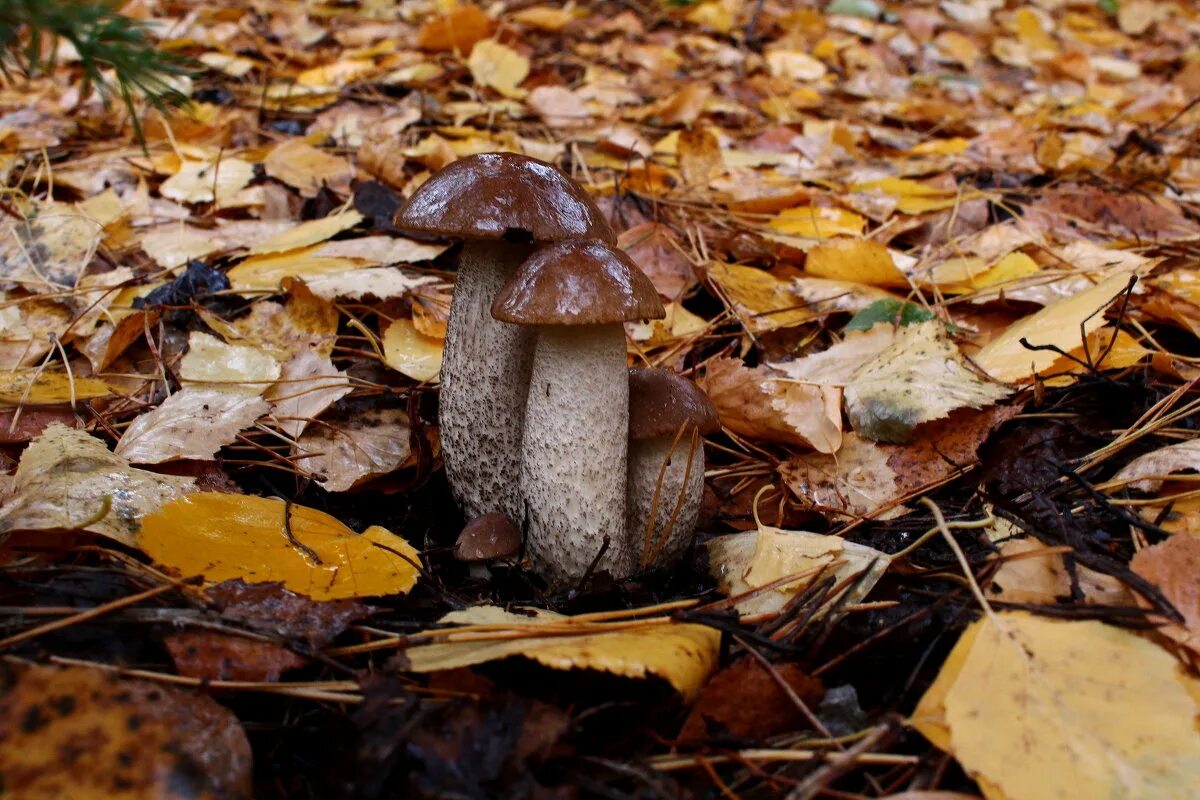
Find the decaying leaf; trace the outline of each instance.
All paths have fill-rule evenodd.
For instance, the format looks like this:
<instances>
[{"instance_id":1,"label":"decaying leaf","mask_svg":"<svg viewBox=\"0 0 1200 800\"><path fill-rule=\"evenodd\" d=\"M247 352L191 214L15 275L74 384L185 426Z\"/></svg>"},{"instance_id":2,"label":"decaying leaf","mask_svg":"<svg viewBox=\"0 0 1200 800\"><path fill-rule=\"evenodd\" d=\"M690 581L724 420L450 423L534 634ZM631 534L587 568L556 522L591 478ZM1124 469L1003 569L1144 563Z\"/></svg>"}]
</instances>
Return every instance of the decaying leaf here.
<instances>
[{"instance_id":1,"label":"decaying leaf","mask_svg":"<svg viewBox=\"0 0 1200 800\"><path fill-rule=\"evenodd\" d=\"M1133 459L1114 475L1113 480L1129 488L1145 492L1154 492L1159 490L1168 476L1178 473L1190 471L1200 471L1200 440L1193 439L1164 447Z\"/></svg>"},{"instance_id":2,"label":"decaying leaf","mask_svg":"<svg viewBox=\"0 0 1200 800\"><path fill-rule=\"evenodd\" d=\"M416 583L420 561L417 551L401 538L376 525L358 535L324 512L274 499L221 493L197 493L169 504L144 519L136 544L157 562L187 576L200 575L212 583L239 578L249 583L277 582L291 590L317 600L404 594Z\"/></svg>"},{"instance_id":3,"label":"decaying leaf","mask_svg":"<svg viewBox=\"0 0 1200 800\"><path fill-rule=\"evenodd\" d=\"M61 531L84 530L106 536L128 546L134 546L134 537L144 516L195 489L194 479L152 473L131 467L126 459L108 450L102 441L82 431L54 422L47 426L41 436L31 442L22 455L13 479L11 493L0 510L0 533L31 530Z\"/></svg>"},{"instance_id":4,"label":"decaying leaf","mask_svg":"<svg viewBox=\"0 0 1200 800\"><path fill-rule=\"evenodd\" d=\"M313 420L338 400L353 391L346 372L336 369L328 356L323 356L311 351L303 351L295 355L283 365L279 380L264 394L264 399L271 403L271 412L281 429L293 439L299 436Z\"/></svg>"},{"instance_id":5,"label":"decaying leaf","mask_svg":"<svg viewBox=\"0 0 1200 800\"><path fill-rule=\"evenodd\" d=\"M999 570L994 573L988 592L989 599L1012 603L1053 605L1072 596L1072 581L1062 553L1048 551L1046 546L1033 539L1012 539L999 544L999 555L1003 562ZM1133 603L1135 595L1116 579L1075 564L1074 571L1084 602L1113 606L1127 606Z\"/></svg>"},{"instance_id":6,"label":"decaying leaf","mask_svg":"<svg viewBox=\"0 0 1200 800\"><path fill-rule=\"evenodd\" d=\"M296 454L302 467L312 473L327 491L338 492L347 491L359 483L394 471L404 465L411 455L409 418L400 409L380 409L366 412L342 423L325 423L309 427L299 439Z\"/></svg>"},{"instance_id":7,"label":"decaying leaf","mask_svg":"<svg viewBox=\"0 0 1200 800\"><path fill-rule=\"evenodd\" d=\"M879 446L852 433L843 434L841 448L832 454L818 453L798 455L781 464L778 469L788 486L803 505L835 519L863 517L886 520L905 514L908 510L893 504L902 494L895 473L889 465L887 453Z\"/></svg>"},{"instance_id":8,"label":"decaying leaf","mask_svg":"<svg viewBox=\"0 0 1200 800\"><path fill-rule=\"evenodd\" d=\"M1200 654L1200 537L1193 534L1178 534L1158 544L1141 549L1131 560L1130 567L1134 572L1152 582L1183 617L1183 623L1167 622L1158 628L1159 632L1186 647L1196 654ZM1138 603L1148 605L1144 598L1137 594Z\"/></svg>"},{"instance_id":9,"label":"decaying leaf","mask_svg":"<svg viewBox=\"0 0 1200 800\"><path fill-rule=\"evenodd\" d=\"M210 460L219 448L234 441L238 434L270 410L270 404L254 392L242 392L194 386L185 388L168 397L156 408L139 416L125 429L115 449L117 454L132 463L151 464L180 459Z\"/></svg>"},{"instance_id":10,"label":"decaying leaf","mask_svg":"<svg viewBox=\"0 0 1200 800\"><path fill-rule=\"evenodd\" d=\"M967 367L957 348L946 335L940 322L930 321L903 327L898 331L895 341L852 375L845 389L847 412L854 430L867 438L891 442L904 442L919 423L942 418L958 407L980 408L995 402L1010 393L1006 387L981 379Z\"/></svg>"},{"instance_id":11,"label":"decaying leaf","mask_svg":"<svg viewBox=\"0 0 1200 800\"><path fill-rule=\"evenodd\" d=\"M0 699L0 726L5 746L0 749L0 773L3 777L5 793L17 797L160 798L164 800L243 800L252 797L252 760L249 742L235 715L208 697L153 682L120 678L116 673L93 668L23 665L6 667L11 676Z\"/></svg>"},{"instance_id":12,"label":"decaying leaf","mask_svg":"<svg viewBox=\"0 0 1200 800\"><path fill-rule=\"evenodd\" d=\"M670 683L684 698L693 698L715 667L720 636L714 629L699 625L675 623L647 625L617 624L606 630L603 624L572 623L571 618L542 609L526 609L527 613L514 613L495 606L479 606L445 615L438 622L466 626L481 625L520 636L472 638L464 634L456 635L452 628L437 631L446 641L409 648L401 655L398 665L409 671L426 672L445 670L516 656L526 657L554 669L595 669L630 678L658 677Z\"/></svg>"},{"instance_id":13,"label":"decaying leaf","mask_svg":"<svg viewBox=\"0 0 1200 800\"><path fill-rule=\"evenodd\" d=\"M756 530L717 537L707 543L710 569L724 594L731 597L746 596L734 605L740 614L749 615L778 612L794 597L818 581L833 577L838 590L829 594L825 600L827 604L842 598L851 603L858 602L869 593L890 563L890 557L880 551L830 535L785 530L760 524ZM843 598L852 583L853 591Z\"/></svg>"},{"instance_id":14,"label":"decaying leaf","mask_svg":"<svg viewBox=\"0 0 1200 800\"><path fill-rule=\"evenodd\" d=\"M957 643L937 679L915 709L911 723L941 749L952 752L989 798L1055 799L1073 797L1186 798L1200 782L1200 741L1194 725L1200 705L1200 684L1181 670L1170 653L1132 632L1093 621L1062 621L1015 612L989 615L971 625Z\"/></svg>"}]
</instances>

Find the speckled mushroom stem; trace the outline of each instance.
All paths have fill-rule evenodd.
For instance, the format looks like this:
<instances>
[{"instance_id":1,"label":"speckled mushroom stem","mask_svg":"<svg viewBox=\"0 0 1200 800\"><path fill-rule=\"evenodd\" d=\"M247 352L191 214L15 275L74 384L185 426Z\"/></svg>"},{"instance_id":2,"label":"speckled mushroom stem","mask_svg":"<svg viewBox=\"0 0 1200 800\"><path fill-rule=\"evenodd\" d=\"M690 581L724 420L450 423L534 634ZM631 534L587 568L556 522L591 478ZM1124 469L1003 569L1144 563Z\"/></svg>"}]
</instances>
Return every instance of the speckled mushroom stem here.
<instances>
[{"instance_id":1,"label":"speckled mushroom stem","mask_svg":"<svg viewBox=\"0 0 1200 800\"><path fill-rule=\"evenodd\" d=\"M497 321L490 314L494 296L533 249L529 245L483 240L467 240L463 245L447 330L442 364L439 418L442 452L449 484L467 519L493 512L503 512L520 525L524 518L519 482L525 406L536 333L533 329Z\"/></svg>"},{"instance_id":2,"label":"speckled mushroom stem","mask_svg":"<svg viewBox=\"0 0 1200 800\"><path fill-rule=\"evenodd\" d=\"M678 559L690 544L696 528L703 497L704 454L701 438L685 430L679 437L665 436L631 442L629 446L627 496L627 533L630 548L642 569L665 566Z\"/></svg>"},{"instance_id":3,"label":"speckled mushroom stem","mask_svg":"<svg viewBox=\"0 0 1200 800\"><path fill-rule=\"evenodd\" d=\"M609 546L595 566L621 578L627 576L635 563L625 537L625 494L629 390L626 375L626 350L623 324L546 326L539 329L526 412L521 479L526 502L527 552L537 570L554 581L565 582L583 577L609 537Z\"/></svg>"}]
</instances>

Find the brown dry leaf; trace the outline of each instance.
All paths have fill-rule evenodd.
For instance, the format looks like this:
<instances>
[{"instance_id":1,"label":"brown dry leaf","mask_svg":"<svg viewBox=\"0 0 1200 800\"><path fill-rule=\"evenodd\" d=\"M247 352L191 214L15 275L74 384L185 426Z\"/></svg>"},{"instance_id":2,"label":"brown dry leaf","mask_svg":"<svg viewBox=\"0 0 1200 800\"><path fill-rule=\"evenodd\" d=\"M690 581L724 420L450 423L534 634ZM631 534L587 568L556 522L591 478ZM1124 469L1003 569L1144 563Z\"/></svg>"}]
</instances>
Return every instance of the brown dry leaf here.
<instances>
[{"instance_id":1,"label":"brown dry leaf","mask_svg":"<svg viewBox=\"0 0 1200 800\"><path fill-rule=\"evenodd\" d=\"M403 539L376 525L358 535L334 518L317 510L274 499L222 493L197 493L167 505L144 520L136 543L153 560L186 576L199 575L214 583L239 578L248 583L282 583L284 587L318 601L407 593L417 581L420 564L418 552Z\"/></svg>"},{"instance_id":2,"label":"brown dry leaf","mask_svg":"<svg viewBox=\"0 0 1200 800\"><path fill-rule=\"evenodd\" d=\"M136 418L125 430L114 451L131 463L155 464L180 459L211 460L220 448L233 442L238 434L270 411L270 404L257 395L266 387L259 387L253 392L194 386L182 389L164 400L160 405Z\"/></svg>"},{"instance_id":3,"label":"brown dry leaf","mask_svg":"<svg viewBox=\"0 0 1200 800\"><path fill-rule=\"evenodd\" d=\"M283 672L303 666L308 661L280 644L198 628L186 630L166 636L163 642L179 675L211 681L240 681L273 682L278 680Z\"/></svg>"},{"instance_id":4,"label":"brown dry leaf","mask_svg":"<svg viewBox=\"0 0 1200 800\"><path fill-rule=\"evenodd\" d=\"M1121 486L1145 492L1156 492L1161 488L1167 476L1187 471L1200 472L1200 438L1163 447L1135 458L1123 467L1113 478L1113 482L1120 482Z\"/></svg>"},{"instance_id":5,"label":"brown dry leaf","mask_svg":"<svg viewBox=\"0 0 1200 800\"><path fill-rule=\"evenodd\" d=\"M517 87L528 76L530 69L529 59L495 39L485 39L476 43L466 63L477 85L492 88L506 97L517 99L524 97L527 93Z\"/></svg>"},{"instance_id":6,"label":"brown dry leaf","mask_svg":"<svg viewBox=\"0 0 1200 800\"><path fill-rule=\"evenodd\" d=\"M810 707L817 706L826 691L820 681L807 675L796 664L784 663L771 665L770 671L752 656L744 656L714 675L699 693L677 738L682 742L703 742L708 740L710 723L716 723L720 730L744 739L761 740L799 728L807 723L803 713L777 681L781 680Z\"/></svg>"},{"instance_id":7,"label":"brown dry leaf","mask_svg":"<svg viewBox=\"0 0 1200 800\"><path fill-rule=\"evenodd\" d=\"M845 433L842 438L842 447L834 454L814 453L795 456L779 466L779 472L802 505L833 519L855 518L890 519L907 514L907 509L892 505L902 494L898 485L897 475L889 465L887 452L877 445L852 433Z\"/></svg>"},{"instance_id":8,"label":"brown dry leaf","mask_svg":"<svg viewBox=\"0 0 1200 800\"><path fill-rule=\"evenodd\" d=\"M9 666L9 680L0 699L0 731L4 731L5 745L0 751L0 767L6 795L24 798L67 797L118 800L153 797L163 800L246 800L252 796L252 754L246 735L234 714L203 694L188 692L155 682L120 678L118 672L79 666L64 667L22 664Z\"/></svg>"},{"instance_id":9,"label":"brown dry leaf","mask_svg":"<svg viewBox=\"0 0 1200 800\"><path fill-rule=\"evenodd\" d=\"M301 139L289 139L274 148L267 156L263 163L267 175L300 191L302 196L314 197L320 189L325 188L342 195L349 194L350 182L354 175L353 167L347 160L314 147Z\"/></svg>"},{"instance_id":10,"label":"brown dry leaf","mask_svg":"<svg viewBox=\"0 0 1200 800\"><path fill-rule=\"evenodd\" d=\"M1086 291L1048 305L1040 311L1018 322L989 342L972 360L995 380L1011 383L1026 380L1043 371L1060 357L1054 350L1031 350L1020 343L1022 339L1037 347L1054 346L1068 352L1083 345L1083 336L1101 327L1105 322L1103 312L1127 287L1131 279L1127 274L1119 273L1110 276Z\"/></svg>"},{"instance_id":11,"label":"brown dry leaf","mask_svg":"<svg viewBox=\"0 0 1200 800\"><path fill-rule=\"evenodd\" d=\"M1011 393L1007 387L983 380L969 370L957 348L949 339L939 321L931 320L901 328L894 342L853 373L845 388L847 414L855 431L861 435L877 441L902 442L907 440L915 427L924 422L942 418L959 407L980 408L992 404Z\"/></svg>"},{"instance_id":12,"label":"brown dry leaf","mask_svg":"<svg viewBox=\"0 0 1200 800\"><path fill-rule=\"evenodd\" d=\"M833 238L808 250L805 265L805 272L818 277L882 287L908 288L909 283L904 274L896 266L888 249L877 242L867 239Z\"/></svg>"},{"instance_id":13,"label":"brown dry leaf","mask_svg":"<svg viewBox=\"0 0 1200 800\"><path fill-rule=\"evenodd\" d=\"M915 711L910 723L941 749L951 752L989 797L1052 800L1081 797L1186 798L1200 782L1200 741L1194 724L1200 708L1200 683L1180 669L1174 658L1158 646L1132 632L1093 621L1059 621L1016 611L988 615L968 627Z\"/></svg>"},{"instance_id":14,"label":"brown dry leaf","mask_svg":"<svg viewBox=\"0 0 1200 800\"><path fill-rule=\"evenodd\" d=\"M250 312L228 323L212 315L203 316L206 323L228 340L249 345L281 361L308 350L327 357L332 354L339 322L339 314L332 304L314 294L302 282L292 282L286 303L259 301L251 305Z\"/></svg>"},{"instance_id":15,"label":"brown dry leaf","mask_svg":"<svg viewBox=\"0 0 1200 800\"><path fill-rule=\"evenodd\" d=\"M462 3L453 7L443 16L434 18L425 23L418 33L417 46L425 50L436 51L455 51L465 56L469 55L476 43L490 36L495 28L495 23L478 6L471 3Z\"/></svg>"},{"instance_id":16,"label":"brown dry leaf","mask_svg":"<svg viewBox=\"0 0 1200 800\"><path fill-rule=\"evenodd\" d=\"M1022 405L1010 406L994 406L980 410L965 408L952 411L946 418L925 423L916 428L908 443L901 445L882 445L889 466L894 472L901 494L910 494L938 483L978 463L978 449L993 430L1022 411Z\"/></svg>"},{"instance_id":17,"label":"brown dry leaf","mask_svg":"<svg viewBox=\"0 0 1200 800\"><path fill-rule=\"evenodd\" d=\"M293 439L298 438L311 422L334 403L352 391L350 380L345 372L337 369L327 355L320 355L310 349L298 353L284 363L278 381L268 389L263 398L271 403L271 414L280 430Z\"/></svg>"},{"instance_id":18,"label":"brown dry leaf","mask_svg":"<svg viewBox=\"0 0 1200 800\"><path fill-rule=\"evenodd\" d=\"M717 358L708 362L701 385L714 403L724 427L748 438L812 447L822 452L834 452L841 442L840 391L791 383L776 379L762 369L751 369L737 359Z\"/></svg>"},{"instance_id":19,"label":"brown dry leaf","mask_svg":"<svg viewBox=\"0 0 1200 800\"><path fill-rule=\"evenodd\" d=\"M441 368L444 341L423 334L417 331L412 321L407 319L397 319L388 325L383 334L382 343L385 360L388 366L415 380L422 382L436 382Z\"/></svg>"},{"instance_id":20,"label":"brown dry leaf","mask_svg":"<svg viewBox=\"0 0 1200 800\"><path fill-rule=\"evenodd\" d=\"M353 258L368 261L386 266L432 260L447 250L449 245L420 242L406 238L386 236L370 236L326 242L315 253L320 257Z\"/></svg>"},{"instance_id":21,"label":"brown dry leaf","mask_svg":"<svg viewBox=\"0 0 1200 800\"><path fill-rule=\"evenodd\" d=\"M742 616L779 612L792 599L817 581L833 576L844 589L827 597L826 604L836 601L853 585L853 591L846 601L853 603L859 602L869 593L890 564L890 557L880 551L830 535L780 529L759 524L756 530L716 537L707 543L710 571L718 581L720 590L731 598L762 590L736 602L734 607Z\"/></svg>"},{"instance_id":22,"label":"brown dry leaf","mask_svg":"<svg viewBox=\"0 0 1200 800\"><path fill-rule=\"evenodd\" d=\"M1200 537L1192 535L1177 535L1165 541L1139 550L1129 564L1135 573L1153 583L1183 617L1183 623L1167 622L1158 628L1159 632L1188 648L1194 653L1200 654ZM1137 601L1145 607L1150 605L1138 594Z\"/></svg>"},{"instance_id":23,"label":"brown dry leaf","mask_svg":"<svg viewBox=\"0 0 1200 800\"><path fill-rule=\"evenodd\" d=\"M1074 233L1080 227L1118 242L1141 243L1147 240L1159 242L1195 238L1200 232L1200 226L1188 219L1177 203L1162 196L1149 196L1142 193L1107 191L1095 186L1066 185L1046 190L1039 200L1027 207L1025 218L1030 224Z\"/></svg>"},{"instance_id":24,"label":"brown dry leaf","mask_svg":"<svg viewBox=\"0 0 1200 800\"><path fill-rule=\"evenodd\" d=\"M815 278L792 278L789 288L796 301L806 308L809 319L818 319L829 314L841 312L856 313L881 300L899 300L891 294L881 289L861 284Z\"/></svg>"},{"instance_id":25,"label":"brown dry leaf","mask_svg":"<svg viewBox=\"0 0 1200 800\"><path fill-rule=\"evenodd\" d=\"M522 637L455 641L453 628L440 627L431 633L447 641L408 648L397 660L397 666L407 671L430 672L457 668L521 655L553 669L593 669L631 678L659 677L672 685L686 700L695 696L717 664L719 633L708 626L674 623L637 626L636 622L602 625L572 622L571 618L543 609L527 609L523 615L494 606L480 606L448 613L439 620L440 625L486 625L517 634Z\"/></svg>"},{"instance_id":26,"label":"brown dry leaf","mask_svg":"<svg viewBox=\"0 0 1200 800\"><path fill-rule=\"evenodd\" d=\"M686 83L674 93L644 110L646 116L652 118L656 117L663 126L689 125L697 120L714 89L705 81L691 81Z\"/></svg>"},{"instance_id":27,"label":"brown dry leaf","mask_svg":"<svg viewBox=\"0 0 1200 800\"><path fill-rule=\"evenodd\" d=\"M0 511L0 534L15 531L61 531L84 530L111 538L127 546L134 546L134 537L143 517L195 488L194 481L189 478L160 475L131 467L125 459L109 450L98 438L53 421L25 450L15 472L10 494Z\"/></svg>"},{"instance_id":28,"label":"brown dry leaf","mask_svg":"<svg viewBox=\"0 0 1200 800\"><path fill-rule=\"evenodd\" d=\"M367 411L344 422L336 423L328 422L311 427L300 436L295 451L298 462L304 469L317 476L317 480L328 492L346 492L363 482L399 470L411 457L410 436L410 422L407 414L399 409L386 408Z\"/></svg>"},{"instance_id":29,"label":"brown dry leaf","mask_svg":"<svg viewBox=\"0 0 1200 800\"><path fill-rule=\"evenodd\" d=\"M698 284L693 265L670 227L654 222L646 222L622 232L618 238L618 247L626 252L651 280L660 296L677 301Z\"/></svg>"}]
</instances>

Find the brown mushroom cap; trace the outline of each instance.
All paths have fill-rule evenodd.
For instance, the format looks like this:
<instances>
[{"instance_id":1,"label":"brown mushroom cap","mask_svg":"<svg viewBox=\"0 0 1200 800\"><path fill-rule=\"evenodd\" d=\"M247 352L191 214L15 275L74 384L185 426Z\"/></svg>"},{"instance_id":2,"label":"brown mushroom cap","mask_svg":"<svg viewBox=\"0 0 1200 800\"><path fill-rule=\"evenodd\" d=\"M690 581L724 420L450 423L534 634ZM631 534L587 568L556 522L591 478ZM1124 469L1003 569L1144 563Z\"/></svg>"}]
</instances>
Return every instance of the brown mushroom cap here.
<instances>
[{"instance_id":1,"label":"brown mushroom cap","mask_svg":"<svg viewBox=\"0 0 1200 800\"><path fill-rule=\"evenodd\" d=\"M596 238L615 245L616 235L590 196L583 188L546 162L514 153L483 153L456 160L429 178L396 213L393 223L400 229L446 236L482 239L503 239L520 242L548 242L577 238Z\"/></svg>"},{"instance_id":2,"label":"brown mushroom cap","mask_svg":"<svg viewBox=\"0 0 1200 800\"><path fill-rule=\"evenodd\" d=\"M681 427L694 425L703 436L720 430L720 422L716 410L708 396L692 382L668 370L655 368L634 368L629 370L630 397L629 436L634 441L665 436L674 436Z\"/></svg>"},{"instance_id":3,"label":"brown mushroom cap","mask_svg":"<svg viewBox=\"0 0 1200 800\"><path fill-rule=\"evenodd\" d=\"M497 512L492 512L473 519L466 525L456 541L454 556L457 560L469 562L480 562L515 556L521 547L521 532L507 515Z\"/></svg>"},{"instance_id":4,"label":"brown mushroom cap","mask_svg":"<svg viewBox=\"0 0 1200 800\"><path fill-rule=\"evenodd\" d=\"M595 239L565 241L541 248L523 262L514 275L496 296L492 306L492 316L499 321L529 325L587 325L664 318L665 310L651 281L624 252Z\"/></svg>"}]
</instances>

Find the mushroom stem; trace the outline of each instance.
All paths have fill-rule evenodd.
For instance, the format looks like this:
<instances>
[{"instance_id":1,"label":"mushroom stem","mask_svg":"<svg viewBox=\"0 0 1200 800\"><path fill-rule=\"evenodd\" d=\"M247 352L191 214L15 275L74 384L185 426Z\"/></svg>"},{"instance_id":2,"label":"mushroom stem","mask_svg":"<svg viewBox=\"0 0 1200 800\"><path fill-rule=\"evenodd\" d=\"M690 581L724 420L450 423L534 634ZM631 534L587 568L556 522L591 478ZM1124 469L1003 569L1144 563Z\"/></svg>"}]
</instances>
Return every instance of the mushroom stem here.
<instances>
[{"instance_id":1,"label":"mushroom stem","mask_svg":"<svg viewBox=\"0 0 1200 800\"><path fill-rule=\"evenodd\" d=\"M626 577L634 566L624 532L629 387L626 377L626 352L624 326L618 322L598 325L540 327L526 408L521 480L526 501L527 551L536 568L553 580L563 581L582 578L608 538L608 547L595 569L606 569L616 578Z\"/></svg>"},{"instance_id":2,"label":"mushroom stem","mask_svg":"<svg viewBox=\"0 0 1200 800\"><path fill-rule=\"evenodd\" d=\"M524 517L518 481L525 404L535 339L535 330L494 320L490 312L494 296L533 249L530 245L484 240L467 240L462 247L458 276L451 305L442 364L439 415L442 452L449 484L468 519L492 512L502 512L520 525Z\"/></svg>"},{"instance_id":3,"label":"mushroom stem","mask_svg":"<svg viewBox=\"0 0 1200 800\"><path fill-rule=\"evenodd\" d=\"M700 438L692 429L677 436L663 436L631 442L628 456L627 533L631 550L639 556L641 568L667 564L677 559L690 544L696 528L703 497L704 453Z\"/></svg>"}]
</instances>

